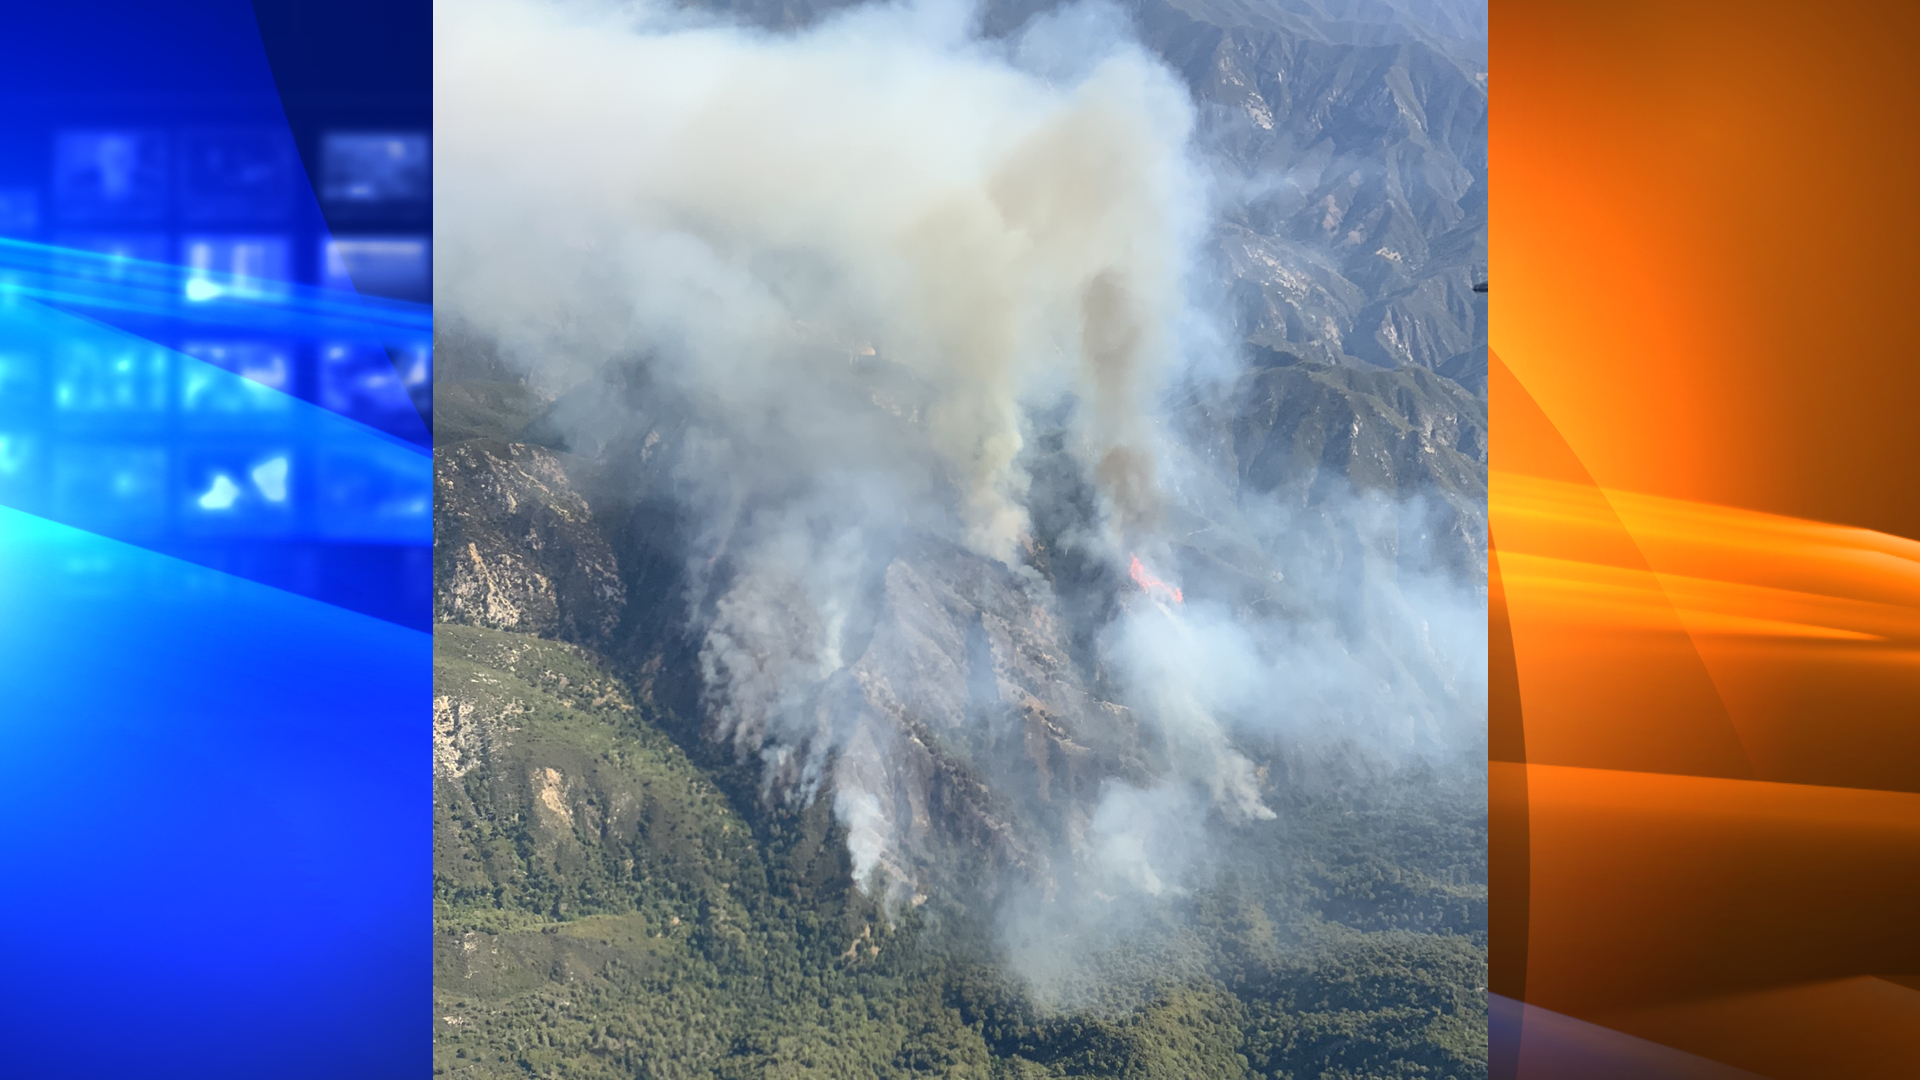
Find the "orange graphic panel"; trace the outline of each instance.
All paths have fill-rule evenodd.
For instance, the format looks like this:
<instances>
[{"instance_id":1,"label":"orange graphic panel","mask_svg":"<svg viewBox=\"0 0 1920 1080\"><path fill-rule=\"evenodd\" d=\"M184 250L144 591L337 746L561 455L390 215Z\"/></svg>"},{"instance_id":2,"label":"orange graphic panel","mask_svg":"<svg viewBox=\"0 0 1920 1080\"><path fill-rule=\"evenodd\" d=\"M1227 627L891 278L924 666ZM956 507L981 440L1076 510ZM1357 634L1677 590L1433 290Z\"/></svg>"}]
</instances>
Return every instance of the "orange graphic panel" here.
<instances>
[{"instance_id":1,"label":"orange graphic panel","mask_svg":"<svg viewBox=\"0 0 1920 1080\"><path fill-rule=\"evenodd\" d=\"M1920 345L1914 344L1920 199L1912 191L1920 113L1920 7L1890 4L1576 3L1492 3L1490 486L1491 955L1496 1077L1597 1076L1596 1061L1636 1062L1624 1076L1920 1077Z\"/></svg>"}]
</instances>

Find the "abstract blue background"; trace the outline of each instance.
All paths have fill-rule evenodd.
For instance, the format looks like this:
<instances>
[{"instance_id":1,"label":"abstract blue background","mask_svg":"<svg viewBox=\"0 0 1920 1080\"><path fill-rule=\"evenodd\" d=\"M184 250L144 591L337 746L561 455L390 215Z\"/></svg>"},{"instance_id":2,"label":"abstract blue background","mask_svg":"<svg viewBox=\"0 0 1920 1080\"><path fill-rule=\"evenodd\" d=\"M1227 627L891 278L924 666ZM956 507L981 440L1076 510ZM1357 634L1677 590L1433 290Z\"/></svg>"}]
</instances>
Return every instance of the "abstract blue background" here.
<instances>
[{"instance_id":1,"label":"abstract blue background","mask_svg":"<svg viewBox=\"0 0 1920 1080\"><path fill-rule=\"evenodd\" d=\"M13 8L0 18L0 618L0 814L6 889L0 890L1 1026L9 1076L417 1076L427 1068L431 526L431 15L428 3L213 3L76 3Z\"/></svg>"}]
</instances>

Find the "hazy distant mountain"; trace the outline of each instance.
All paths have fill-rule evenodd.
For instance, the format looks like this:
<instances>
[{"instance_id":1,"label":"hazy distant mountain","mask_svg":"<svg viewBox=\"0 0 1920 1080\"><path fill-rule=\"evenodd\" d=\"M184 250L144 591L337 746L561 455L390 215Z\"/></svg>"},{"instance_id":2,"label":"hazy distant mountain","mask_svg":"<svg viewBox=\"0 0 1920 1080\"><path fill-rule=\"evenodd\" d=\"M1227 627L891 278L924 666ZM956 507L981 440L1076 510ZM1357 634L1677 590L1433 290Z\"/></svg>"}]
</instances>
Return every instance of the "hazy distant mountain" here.
<instances>
[{"instance_id":1,"label":"hazy distant mountain","mask_svg":"<svg viewBox=\"0 0 1920 1080\"><path fill-rule=\"evenodd\" d=\"M1184 77L1200 110L1201 139L1222 175L1221 214L1215 244L1219 275L1232 284L1235 320L1245 340L1310 361L1433 368L1478 391L1485 384L1486 300L1470 288L1486 276L1487 139L1485 4L1436 0L1126 0L1121 6L1142 40ZM845 5L795 0L718 0L697 6L739 14L778 28L803 25ZM994 0L983 15L988 32L1008 37L1059 4Z\"/></svg>"}]
</instances>

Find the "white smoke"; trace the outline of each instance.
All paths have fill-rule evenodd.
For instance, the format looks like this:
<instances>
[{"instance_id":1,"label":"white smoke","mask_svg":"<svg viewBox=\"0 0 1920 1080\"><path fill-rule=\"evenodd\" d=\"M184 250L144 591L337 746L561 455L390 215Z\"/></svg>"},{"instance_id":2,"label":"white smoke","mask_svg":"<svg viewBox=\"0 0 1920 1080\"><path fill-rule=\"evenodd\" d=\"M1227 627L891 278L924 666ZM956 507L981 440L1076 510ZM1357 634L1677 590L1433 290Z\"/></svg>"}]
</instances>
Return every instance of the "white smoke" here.
<instances>
[{"instance_id":1,"label":"white smoke","mask_svg":"<svg viewBox=\"0 0 1920 1080\"><path fill-rule=\"evenodd\" d=\"M743 430L773 411L811 446L845 442L832 417L795 415L823 380L819 368L870 352L902 366L932 391L917 439L962 491L966 541L981 553L1010 560L1023 527L1020 403L1041 395L1076 392L1087 405L1086 446L1122 514L1148 513L1153 455L1141 409L1169 355L1168 326L1182 308L1178 276L1193 225L1194 180L1185 151L1191 113L1181 85L1137 48L1117 41L1072 85L1050 84L966 36L967 9L942 3L862 9L798 37L768 37L730 28L687 26L652 8L615 13L499 0L437 6L438 225L443 241L436 282L452 304L523 346L586 352L583 361L640 340L678 364L682 381L737 415ZM880 461L864 446L847 448L862 466Z\"/></svg>"},{"instance_id":2,"label":"white smoke","mask_svg":"<svg viewBox=\"0 0 1920 1080\"><path fill-rule=\"evenodd\" d=\"M856 9L798 34L772 35L653 7L447 0L436 3L436 300L556 382L577 381L611 354L639 352L697 417L677 477L703 532L688 563L697 590L703 703L716 734L763 761L769 792L806 799L830 793L862 882L912 888L900 846L924 825L890 811L900 733L857 704L871 676L856 653L893 546L910 533L943 537L1045 588L1025 559L1032 527L1023 452L1033 411L1072 401L1069 446L1097 487L1099 514L1077 544L1122 574L1136 549L1167 566L1168 458L1156 406L1171 379L1222 365L1193 344L1219 340L1187 286L1208 215L1207 180L1191 152L1192 106L1179 80L1128 38L1124 20L1107 7L1066 8L1005 45L973 36L971 8L944 0ZM1234 740L1275 736L1327 678L1374 677L1310 631L1252 630L1235 612L1134 597L1103 640L1129 706L1164 742L1164 775L1150 785L1111 781L1076 839L1093 891L1157 895L1178 890L1204 850L1204 822L1270 820L1256 769Z\"/></svg>"}]
</instances>

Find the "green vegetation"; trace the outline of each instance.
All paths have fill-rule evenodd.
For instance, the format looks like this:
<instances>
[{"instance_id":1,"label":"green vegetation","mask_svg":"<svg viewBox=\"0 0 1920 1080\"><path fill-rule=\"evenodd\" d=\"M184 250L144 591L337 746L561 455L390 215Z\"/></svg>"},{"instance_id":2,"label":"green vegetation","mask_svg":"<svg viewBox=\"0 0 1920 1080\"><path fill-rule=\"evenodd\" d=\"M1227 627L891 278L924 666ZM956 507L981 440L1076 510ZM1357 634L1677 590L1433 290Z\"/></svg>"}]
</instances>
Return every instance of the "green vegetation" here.
<instances>
[{"instance_id":1,"label":"green vegetation","mask_svg":"<svg viewBox=\"0 0 1920 1080\"><path fill-rule=\"evenodd\" d=\"M1289 784L1278 822L1247 829L1228 875L1148 916L1139 934L1101 960L1113 1000L1075 1013L1048 1008L1001 968L985 918L937 899L889 924L852 885L843 839L824 803L789 810L763 808L751 771L708 759L710 750L669 736L684 729L615 677L597 655L572 645L446 623L436 628L435 1076L541 1078L1246 1077L1250 1078L1485 1077L1484 809L1437 779L1398 781L1393 799L1334 798Z\"/></svg>"},{"instance_id":2,"label":"green vegetation","mask_svg":"<svg viewBox=\"0 0 1920 1080\"><path fill-rule=\"evenodd\" d=\"M443 446L474 438L509 439L542 412L549 404L517 381L475 381L445 382L436 387L434 405L435 442Z\"/></svg>"},{"instance_id":3,"label":"green vegetation","mask_svg":"<svg viewBox=\"0 0 1920 1080\"><path fill-rule=\"evenodd\" d=\"M551 403L527 385L523 374L503 359L492 341L475 333L455 316L435 322L433 424L435 446L446 446L473 438L510 440Z\"/></svg>"}]
</instances>

